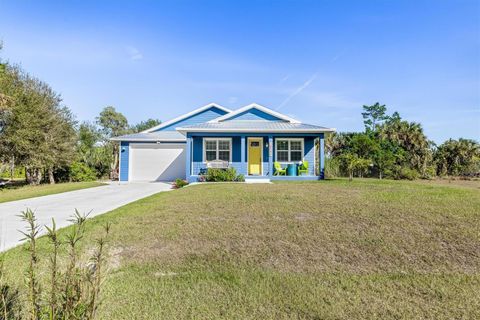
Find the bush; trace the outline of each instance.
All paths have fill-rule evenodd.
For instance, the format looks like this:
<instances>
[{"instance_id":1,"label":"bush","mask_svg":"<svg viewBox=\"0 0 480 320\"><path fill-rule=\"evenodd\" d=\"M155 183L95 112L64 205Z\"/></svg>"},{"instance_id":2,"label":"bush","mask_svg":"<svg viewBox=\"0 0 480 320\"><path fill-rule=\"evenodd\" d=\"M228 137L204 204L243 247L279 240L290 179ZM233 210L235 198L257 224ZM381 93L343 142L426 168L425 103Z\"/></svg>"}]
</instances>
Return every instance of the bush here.
<instances>
[{"instance_id":1,"label":"bush","mask_svg":"<svg viewBox=\"0 0 480 320\"><path fill-rule=\"evenodd\" d=\"M85 164L80 162L73 162L70 168L70 180L74 182L89 181L93 181L97 179L96 174L96 172L91 168Z\"/></svg>"},{"instance_id":2,"label":"bush","mask_svg":"<svg viewBox=\"0 0 480 320\"><path fill-rule=\"evenodd\" d=\"M178 178L175 181L175 182L173 186L176 189L178 189L183 187L189 184L188 183L186 180L185 180Z\"/></svg>"},{"instance_id":3,"label":"bush","mask_svg":"<svg viewBox=\"0 0 480 320\"><path fill-rule=\"evenodd\" d=\"M340 166L341 166L340 160L337 158L327 157L325 160L325 164L324 175L326 179L340 177L342 174ZM318 171L317 169L316 167L316 171Z\"/></svg>"},{"instance_id":4,"label":"bush","mask_svg":"<svg viewBox=\"0 0 480 320\"><path fill-rule=\"evenodd\" d=\"M395 178L396 179L401 179L414 180L419 178L419 174L416 170L408 168L402 168L398 174Z\"/></svg>"},{"instance_id":5,"label":"bush","mask_svg":"<svg viewBox=\"0 0 480 320\"><path fill-rule=\"evenodd\" d=\"M105 234L97 239L90 258L82 263L78 246L83 238L87 216L80 214L77 210L72 218L73 226L60 235L52 218L52 227L45 226L49 246L45 256L43 250L41 256L37 248L40 226L32 210L28 209L19 216L27 225L26 231L22 232L27 240L26 247L30 259L25 274L25 291L20 293L28 298L24 301L17 300L11 301L17 295L16 291L7 292L3 283L0 287L0 306L2 307L0 319L79 319L92 320L96 318L96 314L101 298L101 287L107 271L105 267L106 262L105 249L107 239L111 226L108 222L104 227ZM65 253L68 257L65 264L59 264L61 253ZM43 270L43 264L38 263L42 259L48 262L48 270ZM24 313L26 317L16 317L17 312Z\"/></svg>"},{"instance_id":6,"label":"bush","mask_svg":"<svg viewBox=\"0 0 480 320\"><path fill-rule=\"evenodd\" d=\"M205 180L209 182L216 182L237 181L244 181L244 176L240 174L241 175L237 175L235 168L222 169L210 168L207 171L207 176L206 174Z\"/></svg>"}]
</instances>

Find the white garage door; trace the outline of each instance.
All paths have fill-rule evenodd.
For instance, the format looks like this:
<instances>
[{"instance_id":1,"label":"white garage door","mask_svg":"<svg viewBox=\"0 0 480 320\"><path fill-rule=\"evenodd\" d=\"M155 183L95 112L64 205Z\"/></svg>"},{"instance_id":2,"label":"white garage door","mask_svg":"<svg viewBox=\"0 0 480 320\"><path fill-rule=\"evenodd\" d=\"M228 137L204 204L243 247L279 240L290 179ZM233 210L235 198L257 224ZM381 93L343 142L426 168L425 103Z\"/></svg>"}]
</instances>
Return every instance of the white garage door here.
<instances>
[{"instance_id":1,"label":"white garage door","mask_svg":"<svg viewBox=\"0 0 480 320\"><path fill-rule=\"evenodd\" d=\"M130 144L130 150L129 163L130 167L129 176L129 181L172 181L178 178L186 178L186 166L185 168L186 159L185 150L186 144Z\"/></svg>"}]
</instances>

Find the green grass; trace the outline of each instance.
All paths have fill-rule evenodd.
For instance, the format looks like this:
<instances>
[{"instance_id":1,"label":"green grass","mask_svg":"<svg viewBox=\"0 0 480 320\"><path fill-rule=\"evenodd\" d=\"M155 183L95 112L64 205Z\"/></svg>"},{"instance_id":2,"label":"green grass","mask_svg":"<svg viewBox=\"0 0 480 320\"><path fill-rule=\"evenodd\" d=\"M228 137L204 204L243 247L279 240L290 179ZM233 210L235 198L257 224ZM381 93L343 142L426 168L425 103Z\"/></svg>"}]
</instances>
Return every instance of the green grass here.
<instances>
[{"instance_id":1,"label":"green grass","mask_svg":"<svg viewBox=\"0 0 480 320\"><path fill-rule=\"evenodd\" d=\"M474 319L480 317L480 191L478 184L472 186L442 185L432 182L409 182L366 180L339 180L316 182L289 182L266 185L231 184L213 184L194 186L155 195L128 205L91 220L86 233L84 250L88 252L106 220L113 223L109 251L110 273L104 284L103 299L99 314L101 319ZM21 284L28 255L20 247L9 251L5 267L10 278ZM48 263L45 239L39 244L43 265Z\"/></svg>"},{"instance_id":2,"label":"green grass","mask_svg":"<svg viewBox=\"0 0 480 320\"><path fill-rule=\"evenodd\" d=\"M77 190L94 187L105 185L104 183L96 182L77 182L73 183L60 183L51 185L49 184L44 184L36 186L33 186L21 184L17 184L8 187L0 188L0 203L5 202L18 200L54 194Z\"/></svg>"}]
</instances>

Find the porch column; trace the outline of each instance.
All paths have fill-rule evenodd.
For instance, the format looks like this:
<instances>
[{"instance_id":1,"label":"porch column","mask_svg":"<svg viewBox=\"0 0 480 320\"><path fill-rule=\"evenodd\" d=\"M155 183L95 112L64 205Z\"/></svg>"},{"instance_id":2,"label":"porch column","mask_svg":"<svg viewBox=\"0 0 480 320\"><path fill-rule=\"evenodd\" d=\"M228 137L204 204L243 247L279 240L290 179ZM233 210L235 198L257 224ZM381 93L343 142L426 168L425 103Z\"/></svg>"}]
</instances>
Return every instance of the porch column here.
<instances>
[{"instance_id":1,"label":"porch column","mask_svg":"<svg viewBox=\"0 0 480 320\"><path fill-rule=\"evenodd\" d=\"M273 137L274 136L270 135L268 137L268 157L269 161L268 168L268 176L273 176Z\"/></svg>"},{"instance_id":2,"label":"porch column","mask_svg":"<svg viewBox=\"0 0 480 320\"><path fill-rule=\"evenodd\" d=\"M246 175L247 175L247 166L245 156L245 147L246 145L245 140L246 138L243 134L241 137L241 172L239 173Z\"/></svg>"},{"instance_id":3,"label":"porch column","mask_svg":"<svg viewBox=\"0 0 480 320\"><path fill-rule=\"evenodd\" d=\"M191 168L191 162L193 150L192 149L192 137L187 134L186 145L186 178L188 181L191 175L192 175Z\"/></svg>"},{"instance_id":4,"label":"porch column","mask_svg":"<svg viewBox=\"0 0 480 320\"><path fill-rule=\"evenodd\" d=\"M322 133L319 137L319 177L320 179L324 179L325 160L324 153L324 134Z\"/></svg>"}]
</instances>

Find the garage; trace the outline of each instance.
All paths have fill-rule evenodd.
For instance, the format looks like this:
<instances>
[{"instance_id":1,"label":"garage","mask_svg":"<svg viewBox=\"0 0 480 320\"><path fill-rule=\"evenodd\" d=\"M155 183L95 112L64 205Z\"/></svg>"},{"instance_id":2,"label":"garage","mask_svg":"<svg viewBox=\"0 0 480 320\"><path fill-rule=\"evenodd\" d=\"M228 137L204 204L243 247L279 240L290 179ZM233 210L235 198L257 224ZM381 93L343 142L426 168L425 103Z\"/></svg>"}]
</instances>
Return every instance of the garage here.
<instances>
[{"instance_id":1,"label":"garage","mask_svg":"<svg viewBox=\"0 0 480 320\"><path fill-rule=\"evenodd\" d=\"M172 181L178 178L186 178L186 156L185 151L186 145L179 143L130 143L129 162L129 181Z\"/></svg>"}]
</instances>

